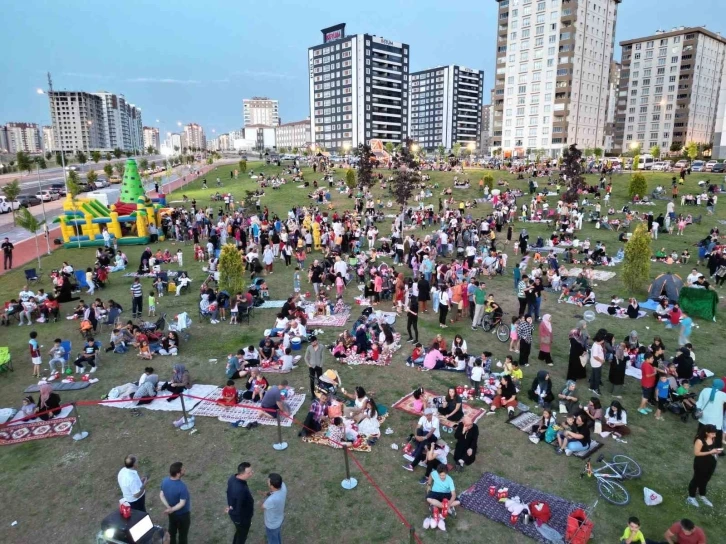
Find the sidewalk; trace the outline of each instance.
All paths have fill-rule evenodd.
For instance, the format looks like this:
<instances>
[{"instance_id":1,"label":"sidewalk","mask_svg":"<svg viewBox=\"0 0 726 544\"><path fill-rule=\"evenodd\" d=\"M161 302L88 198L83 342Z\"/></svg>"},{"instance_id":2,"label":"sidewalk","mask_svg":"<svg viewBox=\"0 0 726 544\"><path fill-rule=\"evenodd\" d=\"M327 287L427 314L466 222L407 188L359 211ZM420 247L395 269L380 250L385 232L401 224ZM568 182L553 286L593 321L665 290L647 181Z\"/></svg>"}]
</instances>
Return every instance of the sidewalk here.
<instances>
[{"instance_id":1,"label":"sidewalk","mask_svg":"<svg viewBox=\"0 0 726 544\"><path fill-rule=\"evenodd\" d=\"M36 237L38 240L38 246L41 257L41 263L43 258L47 253L47 248L45 235L41 233L36 236L31 236L18 242L13 242L14 246L13 257L13 270L18 269L37 268L37 264ZM191 172L163 186L165 195L188 184L205 175L216 166L227 163L218 163L215 165L205 165L200 168L199 176L194 176ZM49 230L49 236L52 252L64 246L54 246L53 239L61 237L60 227L56 226ZM146 192L150 196L156 196L155 192L153 190ZM8 270L0 270L0 276L8 272Z\"/></svg>"}]
</instances>

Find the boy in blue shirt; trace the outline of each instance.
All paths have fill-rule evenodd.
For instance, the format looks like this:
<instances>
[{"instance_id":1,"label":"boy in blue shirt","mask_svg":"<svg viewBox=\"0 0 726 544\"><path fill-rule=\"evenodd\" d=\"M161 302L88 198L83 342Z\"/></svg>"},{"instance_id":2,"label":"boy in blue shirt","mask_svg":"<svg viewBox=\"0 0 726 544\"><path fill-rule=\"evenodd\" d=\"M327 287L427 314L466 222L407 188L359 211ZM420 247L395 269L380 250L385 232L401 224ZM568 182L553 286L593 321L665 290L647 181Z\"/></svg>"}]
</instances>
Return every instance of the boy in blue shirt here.
<instances>
[{"instance_id":1,"label":"boy in blue shirt","mask_svg":"<svg viewBox=\"0 0 726 544\"><path fill-rule=\"evenodd\" d=\"M433 509L433 523L432 528L438 528L445 531L445 524L444 520L449 513L455 515L454 507L459 505L460 503L456 498L455 486L453 480L448 474L448 469L447 464L443 463L438 466L435 473L432 473L429 479L431 489L427 495L427 501ZM441 510L441 519L438 518Z\"/></svg>"},{"instance_id":2,"label":"boy in blue shirt","mask_svg":"<svg viewBox=\"0 0 726 544\"><path fill-rule=\"evenodd\" d=\"M657 409L655 413L655 418L658 420L663 420L662 411L666 409L670 394L670 383L666 374L662 373L659 378L659 380L656 385L656 391Z\"/></svg>"}]
</instances>

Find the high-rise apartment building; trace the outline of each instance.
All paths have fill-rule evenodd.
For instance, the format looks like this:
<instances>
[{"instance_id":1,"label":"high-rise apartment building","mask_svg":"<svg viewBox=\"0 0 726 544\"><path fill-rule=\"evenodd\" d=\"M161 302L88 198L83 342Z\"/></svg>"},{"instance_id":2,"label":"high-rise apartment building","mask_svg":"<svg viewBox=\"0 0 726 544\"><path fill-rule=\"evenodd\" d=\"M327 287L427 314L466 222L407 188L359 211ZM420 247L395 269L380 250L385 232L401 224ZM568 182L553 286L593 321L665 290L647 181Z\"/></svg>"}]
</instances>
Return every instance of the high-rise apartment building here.
<instances>
[{"instance_id":1,"label":"high-rise apartment building","mask_svg":"<svg viewBox=\"0 0 726 544\"><path fill-rule=\"evenodd\" d=\"M189 123L183 127L183 132L181 138L182 148L193 148L202 150L206 149L206 139L203 128L199 125L195 123Z\"/></svg>"},{"instance_id":2,"label":"high-rise apartment building","mask_svg":"<svg viewBox=\"0 0 726 544\"><path fill-rule=\"evenodd\" d=\"M315 144L334 150L340 150L376 139L397 144L408 137L408 107L409 45L368 34L345 35L345 23L322 29L324 43L308 48L309 68L311 134Z\"/></svg>"},{"instance_id":3,"label":"high-rise apartment building","mask_svg":"<svg viewBox=\"0 0 726 544\"><path fill-rule=\"evenodd\" d=\"M659 146L662 153L668 152L672 146L684 147L689 142L712 143L719 107L719 96L724 76L724 64L726 56L726 38L700 27L680 27L667 31L658 31L654 35L621 42L622 50L622 64L616 124L616 150L625 151L639 144L644 153L654 146Z\"/></svg>"},{"instance_id":4,"label":"high-rise apartment building","mask_svg":"<svg viewBox=\"0 0 726 544\"><path fill-rule=\"evenodd\" d=\"M603 146L604 152L611 152L615 144L615 136L617 105L619 97L620 80L622 67L620 63L612 61L610 71L608 98L606 114L606 120L605 137Z\"/></svg>"},{"instance_id":5,"label":"high-rise apartment building","mask_svg":"<svg viewBox=\"0 0 726 544\"><path fill-rule=\"evenodd\" d=\"M72 91L53 91L49 96L53 134L53 150L61 150L73 153L77 151L102 150L110 151L117 148L123 151L140 151L143 147L143 135L141 110L125 100L124 96L106 92L91 93Z\"/></svg>"},{"instance_id":6,"label":"high-rise apartment building","mask_svg":"<svg viewBox=\"0 0 726 544\"><path fill-rule=\"evenodd\" d=\"M222 151L228 151L232 149L231 144L231 142L229 134L225 133L226 134L222 134L218 137L219 143L219 150Z\"/></svg>"},{"instance_id":7,"label":"high-rise apartment building","mask_svg":"<svg viewBox=\"0 0 726 544\"><path fill-rule=\"evenodd\" d=\"M426 150L433 150L442 144L447 150L457 143L464 147L475 149L479 147L481 136L481 110L484 72L457 65L449 65L411 73L409 79L409 136Z\"/></svg>"},{"instance_id":8,"label":"high-rise apartment building","mask_svg":"<svg viewBox=\"0 0 726 544\"><path fill-rule=\"evenodd\" d=\"M491 143L492 139L491 137L492 117L493 111L491 105L482 105L480 147L480 154L484 156L491 156L492 148Z\"/></svg>"},{"instance_id":9,"label":"high-rise apartment building","mask_svg":"<svg viewBox=\"0 0 726 544\"><path fill-rule=\"evenodd\" d=\"M7 131L5 125L0 125L0 153L9 153L8 149L9 145L8 146Z\"/></svg>"},{"instance_id":10,"label":"high-rise apartment building","mask_svg":"<svg viewBox=\"0 0 726 544\"><path fill-rule=\"evenodd\" d=\"M283 148L291 150L297 148L301 153L303 148L308 146L312 143L310 118L305 120L281 124L275 128L275 141L278 149Z\"/></svg>"},{"instance_id":11,"label":"high-rise apartment building","mask_svg":"<svg viewBox=\"0 0 726 544\"><path fill-rule=\"evenodd\" d=\"M244 126L255 125L259 125L276 126L280 124L279 111L279 104L278 100L273 100L266 97L253 97L252 99L243 99L243 114Z\"/></svg>"},{"instance_id":12,"label":"high-rise apartment building","mask_svg":"<svg viewBox=\"0 0 726 544\"><path fill-rule=\"evenodd\" d=\"M38 125L34 123L14 122L10 122L5 126L8 152L13 154L19 152L23 152L33 154L42 153L42 145L41 134Z\"/></svg>"},{"instance_id":13,"label":"high-rise apartment building","mask_svg":"<svg viewBox=\"0 0 726 544\"><path fill-rule=\"evenodd\" d=\"M42 134L43 150L47 152L55 149L53 133L53 126L42 126Z\"/></svg>"},{"instance_id":14,"label":"high-rise apartment building","mask_svg":"<svg viewBox=\"0 0 726 544\"><path fill-rule=\"evenodd\" d=\"M143 127L143 147L145 151L150 147L153 147L157 152L160 148L159 128L155 127Z\"/></svg>"},{"instance_id":15,"label":"high-rise apartment building","mask_svg":"<svg viewBox=\"0 0 726 544\"><path fill-rule=\"evenodd\" d=\"M717 159L726 159L726 62L724 68L724 75L722 76L721 87L719 94L719 103L717 112L713 142L712 154L712 158Z\"/></svg>"},{"instance_id":16,"label":"high-rise apartment building","mask_svg":"<svg viewBox=\"0 0 726 544\"><path fill-rule=\"evenodd\" d=\"M524 156L528 150L543 149L549 156L557 156L569 145L576 144L581 148L602 146L604 141L609 72L613 56L615 25L620 0L498 0L498 32L495 86L492 92L494 115L492 147L502 149L504 156Z\"/></svg>"}]
</instances>

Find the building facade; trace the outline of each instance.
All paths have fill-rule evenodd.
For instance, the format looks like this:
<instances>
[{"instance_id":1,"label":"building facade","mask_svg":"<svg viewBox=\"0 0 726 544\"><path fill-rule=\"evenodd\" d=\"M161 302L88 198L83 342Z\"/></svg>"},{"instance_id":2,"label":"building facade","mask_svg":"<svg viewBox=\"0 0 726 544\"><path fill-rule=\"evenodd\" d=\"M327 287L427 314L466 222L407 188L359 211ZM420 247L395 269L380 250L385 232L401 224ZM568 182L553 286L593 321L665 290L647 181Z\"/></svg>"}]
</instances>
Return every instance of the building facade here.
<instances>
[{"instance_id":1,"label":"building facade","mask_svg":"<svg viewBox=\"0 0 726 544\"><path fill-rule=\"evenodd\" d=\"M160 148L160 142L159 129L156 127L143 127L143 143L144 153L149 147L153 147L157 152Z\"/></svg>"},{"instance_id":2,"label":"building facade","mask_svg":"<svg viewBox=\"0 0 726 544\"><path fill-rule=\"evenodd\" d=\"M92 150L110 150L114 148L110 146L110 134L108 130L106 105L104 100L96 94L78 91L53 91L48 93L53 134L54 151L62 151L67 153L86 152Z\"/></svg>"},{"instance_id":3,"label":"building facade","mask_svg":"<svg viewBox=\"0 0 726 544\"><path fill-rule=\"evenodd\" d=\"M8 147L9 148L7 136L7 130L4 125L0 125L0 153L9 153Z\"/></svg>"},{"instance_id":4,"label":"building facade","mask_svg":"<svg viewBox=\"0 0 726 544\"><path fill-rule=\"evenodd\" d=\"M492 146L491 144L492 140L491 136L492 118L493 111L491 105L482 105L480 147L480 154L483 156L491 156L492 152Z\"/></svg>"},{"instance_id":5,"label":"building facade","mask_svg":"<svg viewBox=\"0 0 726 544\"><path fill-rule=\"evenodd\" d=\"M619 94L621 71L622 65L617 62L612 62L610 70L608 100L606 114L606 121L605 136L603 148L605 153L609 153L613 152L615 146L615 142L617 103L619 98Z\"/></svg>"},{"instance_id":6,"label":"building facade","mask_svg":"<svg viewBox=\"0 0 726 544\"><path fill-rule=\"evenodd\" d=\"M457 143L464 147L478 150L481 140L481 110L484 72L457 65L449 65L411 73L409 79L410 98L409 103L409 137L427 150L433 150L442 144L447 150Z\"/></svg>"},{"instance_id":7,"label":"building facade","mask_svg":"<svg viewBox=\"0 0 726 544\"><path fill-rule=\"evenodd\" d=\"M219 145L219 150L222 151L228 151L232 149L231 144L231 142L229 134L225 133L226 134L222 134L218 137Z\"/></svg>"},{"instance_id":8,"label":"building facade","mask_svg":"<svg viewBox=\"0 0 726 544\"><path fill-rule=\"evenodd\" d=\"M311 132L311 126L310 119L306 119L308 120L286 123L275 127L275 141L278 149L285 148L289 150L296 148L300 150L311 145L312 141Z\"/></svg>"},{"instance_id":9,"label":"building facade","mask_svg":"<svg viewBox=\"0 0 726 544\"><path fill-rule=\"evenodd\" d=\"M192 148L203 150L207 148L206 143L206 139L203 128L199 125L195 123L191 123L184 126L182 135L181 136L181 147L189 149Z\"/></svg>"},{"instance_id":10,"label":"building facade","mask_svg":"<svg viewBox=\"0 0 726 544\"><path fill-rule=\"evenodd\" d=\"M340 150L376 139L385 142L400 143L408 137L408 107L409 45L368 34L346 35L344 23L322 30L324 43L308 48L309 71L311 135L315 144L326 149Z\"/></svg>"},{"instance_id":11,"label":"building facade","mask_svg":"<svg viewBox=\"0 0 726 544\"><path fill-rule=\"evenodd\" d=\"M662 153L667 153L671 148L682 147L691 142L706 144L713 141L719 108L719 96L723 83L726 52L726 39L701 27L678 27L668 32L659 30L654 35L622 42L622 65L616 123L616 149L622 152L637 146L646 152L654 146L659 146Z\"/></svg>"},{"instance_id":12,"label":"building facade","mask_svg":"<svg viewBox=\"0 0 726 544\"><path fill-rule=\"evenodd\" d=\"M722 76L721 87L719 94L719 102L716 119L713 143L712 158L717 159L726 159L726 63L724 69L724 75Z\"/></svg>"},{"instance_id":13,"label":"building facade","mask_svg":"<svg viewBox=\"0 0 726 544\"><path fill-rule=\"evenodd\" d=\"M14 122L10 122L5 126L8 152L13 154L19 152L23 152L31 154L42 153L42 142L40 130L38 125L34 123Z\"/></svg>"},{"instance_id":14,"label":"building facade","mask_svg":"<svg viewBox=\"0 0 726 544\"><path fill-rule=\"evenodd\" d=\"M604 141L609 72L614 50L615 24L620 0L498 0L498 30L495 86L492 92L494 115L492 147L502 149L504 157L523 156L535 149L542 149L550 156L558 156L568 145L577 144L579 148L602 147Z\"/></svg>"},{"instance_id":15,"label":"building facade","mask_svg":"<svg viewBox=\"0 0 726 544\"><path fill-rule=\"evenodd\" d=\"M51 151L55 148L53 134L53 126L42 126L42 134L43 150L47 152Z\"/></svg>"},{"instance_id":16,"label":"building facade","mask_svg":"<svg viewBox=\"0 0 726 544\"><path fill-rule=\"evenodd\" d=\"M279 104L278 100L273 100L266 97L254 97L250 99L243 99L243 116L244 126L259 125L276 126L280 124L279 111Z\"/></svg>"}]
</instances>

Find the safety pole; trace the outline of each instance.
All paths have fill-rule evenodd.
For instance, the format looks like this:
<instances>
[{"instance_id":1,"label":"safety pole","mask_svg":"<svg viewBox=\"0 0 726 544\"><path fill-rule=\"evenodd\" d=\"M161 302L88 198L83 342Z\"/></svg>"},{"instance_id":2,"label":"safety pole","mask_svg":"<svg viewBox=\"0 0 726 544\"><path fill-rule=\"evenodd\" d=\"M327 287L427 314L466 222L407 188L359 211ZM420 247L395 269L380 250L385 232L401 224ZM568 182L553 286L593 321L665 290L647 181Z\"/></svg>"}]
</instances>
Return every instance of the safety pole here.
<instances>
[{"instance_id":1,"label":"safety pole","mask_svg":"<svg viewBox=\"0 0 726 544\"><path fill-rule=\"evenodd\" d=\"M81 418L78 411L77 406L75 402L72 403L74 413L76 418L76 422L78 426L78 432L72 436L74 441L79 441L84 439L88 437L89 433L88 431L84 431L81 424Z\"/></svg>"},{"instance_id":2,"label":"safety pole","mask_svg":"<svg viewBox=\"0 0 726 544\"><path fill-rule=\"evenodd\" d=\"M278 410L276 414L277 429L278 439L277 443L273 444L273 448L277 451L282 451L288 448L288 444L282 440L282 435L280 415Z\"/></svg>"},{"instance_id":3,"label":"safety pole","mask_svg":"<svg viewBox=\"0 0 726 544\"><path fill-rule=\"evenodd\" d=\"M188 417L185 405L184 394L182 393L178 396L180 396L184 420L184 424L180 426L180 430L191 430L194 426L194 422L193 418Z\"/></svg>"},{"instance_id":4,"label":"safety pole","mask_svg":"<svg viewBox=\"0 0 726 544\"><path fill-rule=\"evenodd\" d=\"M415 540L415 530L412 524L409 526L410 544L414 544Z\"/></svg>"},{"instance_id":5,"label":"safety pole","mask_svg":"<svg viewBox=\"0 0 726 544\"><path fill-rule=\"evenodd\" d=\"M357 486L357 480L350 476L349 464L348 453L348 447L344 445L343 448L345 464L345 468L346 478L341 484L342 487L347 490L351 490Z\"/></svg>"}]
</instances>

